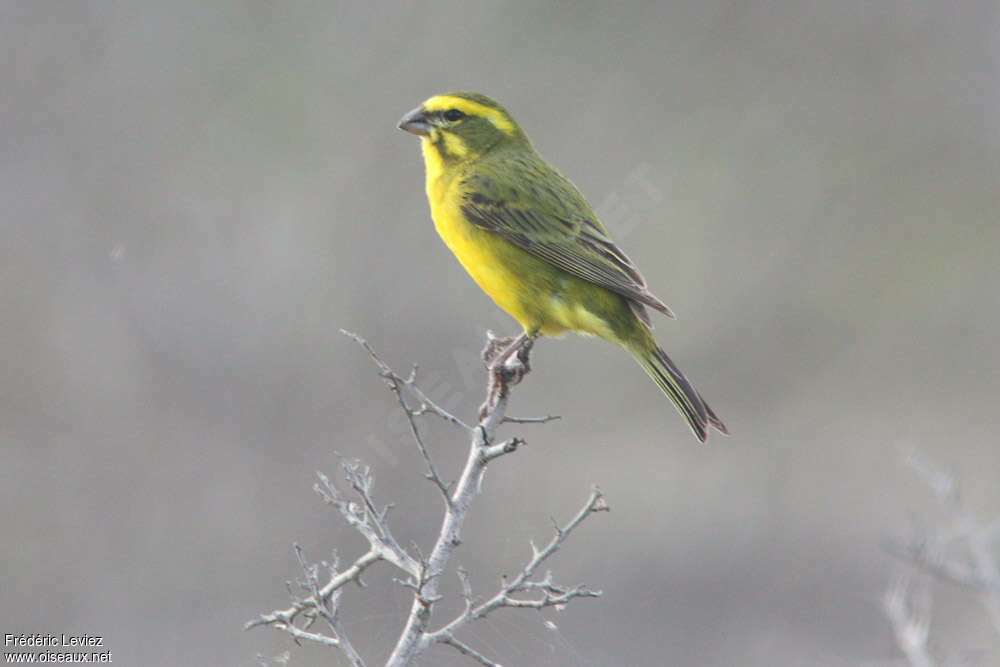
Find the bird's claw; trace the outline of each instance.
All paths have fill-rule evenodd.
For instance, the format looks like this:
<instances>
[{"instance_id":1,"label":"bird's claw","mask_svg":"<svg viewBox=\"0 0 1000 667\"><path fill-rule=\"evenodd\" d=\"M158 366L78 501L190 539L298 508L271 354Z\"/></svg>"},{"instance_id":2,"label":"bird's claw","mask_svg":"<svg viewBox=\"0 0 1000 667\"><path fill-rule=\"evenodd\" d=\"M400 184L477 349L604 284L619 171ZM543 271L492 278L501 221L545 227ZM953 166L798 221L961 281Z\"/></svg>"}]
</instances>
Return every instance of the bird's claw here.
<instances>
[{"instance_id":1,"label":"bird's claw","mask_svg":"<svg viewBox=\"0 0 1000 667\"><path fill-rule=\"evenodd\" d=\"M479 407L479 421L484 420L496 407L500 400L506 393L508 387L516 385L531 371L530 352L534 342L532 337L497 337L491 332L487 332L488 342L482 353L482 357L487 367L489 377L487 400Z\"/></svg>"},{"instance_id":2,"label":"bird's claw","mask_svg":"<svg viewBox=\"0 0 1000 667\"><path fill-rule=\"evenodd\" d=\"M492 369L491 367L494 360L511 345L515 342L516 337L498 337L493 332L488 330L487 333L487 343L481 353L481 357L487 369Z\"/></svg>"}]
</instances>

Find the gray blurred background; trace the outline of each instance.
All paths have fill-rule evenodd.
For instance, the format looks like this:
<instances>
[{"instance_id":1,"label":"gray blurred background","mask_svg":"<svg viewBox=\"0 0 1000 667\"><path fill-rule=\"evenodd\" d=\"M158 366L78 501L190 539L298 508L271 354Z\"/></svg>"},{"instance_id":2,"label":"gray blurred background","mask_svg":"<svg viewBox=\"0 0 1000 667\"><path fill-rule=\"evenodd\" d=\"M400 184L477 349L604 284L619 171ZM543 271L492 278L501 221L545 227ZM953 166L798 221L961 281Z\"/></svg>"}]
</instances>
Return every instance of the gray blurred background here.
<instances>
[{"instance_id":1,"label":"gray blurred background","mask_svg":"<svg viewBox=\"0 0 1000 667\"><path fill-rule=\"evenodd\" d=\"M543 154L576 182L679 320L658 319L656 335L734 432L699 447L673 409L627 355L603 342L572 337L536 346L533 373L514 395L512 414L562 414L560 423L508 429L529 439L529 447L491 467L458 557L484 595L550 534L549 517L568 518L598 482L613 508L587 522L552 562L558 580L602 588L606 595L557 612L501 613L466 632L464 640L506 665L901 665L880 603L897 565L881 543L939 519L932 494L900 460L899 446L913 444L956 475L969 510L987 520L1000 514L997 440L1000 206L1000 11L995 2L665 3L505 3L171 2L8 2L3 3L2 244L0 431L3 554L0 632L98 633L121 665L248 665L289 652L290 665L347 664L337 652L301 647L273 629L241 630L248 618L288 604L284 581L299 574L291 547L298 540L312 559L359 556L366 546L311 490L315 470L338 473L338 452L374 465L379 500L395 502L396 534L427 547L442 509L388 394L359 347L336 332L343 327L363 334L400 371L419 361L428 393L470 419L482 399L480 350L485 330L518 331L475 286L436 236L428 216L417 140L395 129L397 118L433 93L466 88L495 96L511 110ZM410 598L381 566L345 595L345 624L359 649L379 665L397 635ZM1000 664L1000 644L980 608L959 590L938 591L931 643L942 651L977 651L983 664ZM441 468L453 475L466 449L461 433L431 422L426 429ZM444 649L430 652L422 665L470 664ZM438 620L459 605L451 581Z\"/></svg>"}]
</instances>

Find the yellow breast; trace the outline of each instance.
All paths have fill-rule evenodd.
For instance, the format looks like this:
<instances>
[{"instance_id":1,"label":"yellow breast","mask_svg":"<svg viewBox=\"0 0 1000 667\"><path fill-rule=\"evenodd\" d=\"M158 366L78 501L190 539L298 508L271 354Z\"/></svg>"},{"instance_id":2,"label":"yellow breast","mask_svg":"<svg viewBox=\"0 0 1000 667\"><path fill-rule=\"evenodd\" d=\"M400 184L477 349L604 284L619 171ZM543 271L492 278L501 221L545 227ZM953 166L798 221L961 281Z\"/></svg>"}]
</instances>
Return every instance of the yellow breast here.
<instances>
[{"instance_id":1,"label":"yellow breast","mask_svg":"<svg viewBox=\"0 0 1000 667\"><path fill-rule=\"evenodd\" d=\"M440 176L432 177L432 170L428 167L427 194L435 227L439 235L473 279L499 306L517 320L527 331L539 325L531 307L532 291L520 273L511 267L523 265L524 259L516 255L530 256L497 236L470 223L461 212L461 196L455 180L439 172Z\"/></svg>"},{"instance_id":2,"label":"yellow breast","mask_svg":"<svg viewBox=\"0 0 1000 667\"><path fill-rule=\"evenodd\" d=\"M425 143L424 155L427 172L426 189L432 217L438 234L478 285L501 308L517 320L527 332L556 336L570 330L611 339L612 335L605 320L583 305L597 298L607 298L606 291L567 273L515 246L498 235L471 224L461 211L462 195L456 170L445 169L436 150Z\"/></svg>"}]
</instances>

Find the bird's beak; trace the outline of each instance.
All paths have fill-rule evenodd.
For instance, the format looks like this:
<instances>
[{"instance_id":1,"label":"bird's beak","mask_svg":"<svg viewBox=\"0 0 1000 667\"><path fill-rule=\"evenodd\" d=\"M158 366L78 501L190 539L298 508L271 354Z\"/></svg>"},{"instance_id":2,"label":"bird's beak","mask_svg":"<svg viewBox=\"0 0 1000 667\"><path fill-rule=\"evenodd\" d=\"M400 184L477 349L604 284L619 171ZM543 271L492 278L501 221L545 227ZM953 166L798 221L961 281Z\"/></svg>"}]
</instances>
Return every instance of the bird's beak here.
<instances>
[{"instance_id":1,"label":"bird's beak","mask_svg":"<svg viewBox=\"0 0 1000 667\"><path fill-rule=\"evenodd\" d=\"M398 128L416 135L427 136L430 134L431 125L427 117L422 108L418 107L407 113L398 123Z\"/></svg>"}]
</instances>

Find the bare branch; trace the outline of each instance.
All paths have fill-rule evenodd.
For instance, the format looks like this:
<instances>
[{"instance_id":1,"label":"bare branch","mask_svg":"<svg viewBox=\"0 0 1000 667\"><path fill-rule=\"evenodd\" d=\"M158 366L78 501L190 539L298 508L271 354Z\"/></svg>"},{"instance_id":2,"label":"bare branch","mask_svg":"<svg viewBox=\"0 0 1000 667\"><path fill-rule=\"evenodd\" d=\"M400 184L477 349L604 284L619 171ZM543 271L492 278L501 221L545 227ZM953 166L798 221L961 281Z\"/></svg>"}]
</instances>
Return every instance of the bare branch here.
<instances>
[{"instance_id":1,"label":"bare branch","mask_svg":"<svg viewBox=\"0 0 1000 667\"><path fill-rule=\"evenodd\" d=\"M487 399L481 409L480 422L474 430L465 466L451 494L439 536L429 556L404 630L388 662L387 667L402 667L433 643L454 639L452 631L458 628L449 623L450 631L428 632L432 606L437 597L438 583L453 552L461 542L461 529L473 498L480 490L487 465L496 458L516 451L523 441L517 438L494 444L497 429L504 422L510 387L520 382L530 370L529 355L533 339L523 334L513 340L490 338L483 356L488 365ZM594 597L595 593L583 587L570 590L553 588L543 591L542 601L548 600L550 604L560 604L574 597ZM523 585L541 561L557 549L565 538L565 534L558 534L538 562L530 562L515 585ZM595 488L588 506L566 527L570 531L591 512L606 509L599 491ZM529 589L515 587L506 592L502 598L508 601L510 593Z\"/></svg>"},{"instance_id":2,"label":"bare branch","mask_svg":"<svg viewBox=\"0 0 1000 667\"><path fill-rule=\"evenodd\" d=\"M340 647L355 667L364 667L364 662L361 657L348 639L339 621L340 599L343 593L343 588L335 589L330 596L322 596L319 587L318 566L314 564L308 564L300 547L296 544L296 554L302 568L307 575L307 580L313 600L318 601L317 612L327 623L334 634L340 641ZM339 559L334 552L333 562L327 565L330 577L334 578L338 575Z\"/></svg>"},{"instance_id":3,"label":"bare branch","mask_svg":"<svg viewBox=\"0 0 1000 667\"><path fill-rule=\"evenodd\" d=\"M428 468L427 478L438 488L446 504L450 502L450 490L439 474L420 433L415 418L430 413L439 417L466 430L472 430L464 422L438 405L426 396L416 384L418 366L414 364L408 377L404 378L394 372L377 354L367 341L356 334L341 329L342 334L354 340L363 347L379 368L379 375L386 380L390 388L396 396L399 405L406 417L411 434ZM420 408L414 409L408 405L404 396L404 389L420 401Z\"/></svg>"},{"instance_id":4,"label":"bare branch","mask_svg":"<svg viewBox=\"0 0 1000 667\"><path fill-rule=\"evenodd\" d=\"M897 644L906 656L912 667L934 667L935 663L930 654L927 646L931 619L931 606L929 592L925 589L922 601L916 610L912 609L910 602L910 575L904 575L897 578L890 586L883 597L883 610L892 624Z\"/></svg>"},{"instance_id":5,"label":"bare branch","mask_svg":"<svg viewBox=\"0 0 1000 667\"><path fill-rule=\"evenodd\" d=\"M497 444L484 447L482 451L486 463L502 455L515 452L519 446L525 444L525 440L515 437Z\"/></svg>"},{"instance_id":6,"label":"bare branch","mask_svg":"<svg viewBox=\"0 0 1000 667\"><path fill-rule=\"evenodd\" d=\"M379 375L388 380L395 381L398 385L407 389L421 404L420 415L428 411L451 423L469 431L473 428L457 417L441 407L423 393L416 384L415 380L417 367L413 367L409 378L403 378L394 372L377 354L365 339L354 333L340 329L340 333L354 340L363 347L379 368Z\"/></svg>"},{"instance_id":7,"label":"bare branch","mask_svg":"<svg viewBox=\"0 0 1000 667\"><path fill-rule=\"evenodd\" d=\"M453 647L461 653L470 657L487 667L503 667L498 663L494 662L475 650L453 637L449 637L439 642Z\"/></svg>"},{"instance_id":8,"label":"bare branch","mask_svg":"<svg viewBox=\"0 0 1000 667\"><path fill-rule=\"evenodd\" d=\"M561 419L561 416L557 415L548 415L543 417L539 417L523 418L506 416L503 421L506 423L511 423L526 424L533 423L542 424Z\"/></svg>"},{"instance_id":9,"label":"bare branch","mask_svg":"<svg viewBox=\"0 0 1000 667\"><path fill-rule=\"evenodd\" d=\"M546 423L559 417L517 418L505 416L510 388L519 383L530 370L529 354L534 340L526 334L513 339L500 339L491 335L484 357L488 367L487 399L475 428L468 425L429 399L417 385L417 366L405 378L394 372L362 337L342 330L368 353L397 399L431 479L446 502L439 535L426 558L415 543L411 547L416 559L396 541L386 520L392 504L380 509L372 495L374 478L369 467L342 458L343 471L353 500L321 472L314 490L369 542L369 550L342 573L335 558L329 567L329 581L320 587L318 566L307 562L297 545L296 554L306 579L298 584L307 594L302 600L289 585L293 607L275 611L247 623L247 628L270 624L296 638L336 647L345 653L355 667L365 663L346 637L339 622L340 598L347 581L362 583L360 574L377 560L388 561L407 575L395 581L413 592L413 603L404 628L386 664L391 667L408 665L434 642L447 645L485 666L499 665L454 636L454 632L471 620L481 618L498 607L531 608L560 607L575 598L601 596L585 586L567 587L554 583L550 572L540 579L533 578L538 567L561 546L570 533L590 514L609 509L595 486L585 506L564 526L555 525L555 535L542 550L531 544L532 556L516 578L503 582L500 591L484 603L474 598L468 574L460 567L458 571L466 606L458 618L436 632L428 632L433 606L440 600L439 583L455 550L462 543L461 532L473 499L479 493L488 463L518 450L525 440L515 437L497 442L497 429L504 423ZM416 418L431 413L471 434L466 460L456 483L446 485L431 457ZM327 623L329 635L311 629L316 620ZM415 399L420 407L410 407L409 399Z\"/></svg>"},{"instance_id":10,"label":"bare branch","mask_svg":"<svg viewBox=\"0 0 1000 667\"><path fill-rule=\"evenodd\" d=\"M318 579L318 566L307 562L299 546L295 544L296 556L306 578L299 584L309 595L304 599L299 599L293 594L293 607L263 615L245 625L246 629L263 625L270 625L286 632L298 640L305 640L340 648L356 667L363 667L363 660L343 632L339 620L339 599L343 586L350 581L361 583L360 575L369 566L379 560L386 560L414 577L420 577L421 565L405 552L392 535L386 520L389 506L379 512L370 494L374 479L370 469L343 459L342 464L346 480L360 499L361 503L349 501L336 485L322 473L316 473L320 481L313 487L324 501L336 507L347 522L361 533L369 542L370 550L343 572L338 572L336 559L329 567L330 579L321 589ZM318 618L326 622L333 634L327 635L309 630Z\"/></svg>"},{"instance_id":11,"label":"bare branch","mask_svg":"<svg viewBox=\"0 0 1000 667\"><path fill-rule=\"evenodd\" d=\"M276 623L291 623L299 613L309 609L314 609L327 598L350 581L357 579L365 569L380 559L378 553L371 550L360 557L346 570L331 578L329 582L320 589L320 600L309 599L298 601L290 608L283 610L277 610L249 622L245 626L246 630L257 626Z\"/></svg>"},{"instance_id":12,"label":"bare branch","mask_svg":"<svg viewBox=\"0 0 1000 667\"><path fill-rule=\"evenodd\" d=\"M550 572L541 581L531 581L532 575L544 561L557 551L573 530L591 514L610 510L598 488L594 487L588 500L581 510L563 527L556 525L554 536L544 548L539 549L531 542L532 556L529 561L514 579L502 582L500 591L488 600L478 605L473 605L467 575L460 573L467 602L466 609L456 618L438 631L427 634L425 640L428 644L444 641L472 620L477 620L502 607L541 608L562 605L577 597L599 597L602 593L583 586L568 588L553 584ZM515 598L515 593L541 592L541 597Z\"/></svg>"},{"instance_id":13,"label":"bare branch","mask_svg":"<svg viewBox=\"0 0 1000 667\"><path fill-rule=\"evenodd\" d=\"M953 539L961 539L971 558L971 571L962 572L963 565L952 562L933 569L938 574L949 574L957 583L978 588L980 602L986 609L996 632L1000 635L1000 569L992 548L994 525L981 525L966 509L961 502L957 484L952 476L944 471L913 447L904 448L905 461L918 472L932 490L937 498L950 512L953 526Z\"/></svg>"},{"instance_id":14,"label":"bare branch","mask_svg":"<svg viewBox=\"0 0 1000 667\"><path fill-rule=\"evenodd\" d=\"M351 581L360 581L359 577L364 570L381 558L376 552L370 551L359 558L344 572L337 572L336 563L329 567L330 579L321 589L318 584L318 568L306 562L299 545L295 545L296 555L305 575L305 581L301 585L311 593L308 598L295 600L292 607L263 615L245 625L245 630L266 624L284 631L297 640L306 640L328 646L340 648L348 657L355 667L364 667L365 663L344 634L337 617L339 609L339 597L345 584ZM308 630L318 616L326 620L334 634L330 636ZM297 619L302 619L302 627L296 624Z\"/></svg>"},{"instance_id":15,"label":"bare branch","mask_svg":"<svg viewBox=\"0 0 1000 667\"><path fill-rule=\"evenodd\" d=\"M314 485L314 489L327 503L336 506L348 524L358 530L369 542L371 550L376 552L380 558L386 560L413 577L419 577L420 564L401 547L392 535L385 520L388 507L380 513L375 508L369 493L372 480L368 467L363 468L357 463L344 460L342 464L348 481L352 487L362 498L363 505L348 501L335 485L322 472L316 472L320 482Z\"/></svg>"},{"instance_id":16,"label":"bare branch","mask_svg":"<svg viewBox=\"0 0 1000 667\"><path fill-rule=\"evenodd\" d=\"M884 548L888 553L913 566L918 567L922 570L948 583L964 587L974 591L980 591L987 588L996 589L1000 588L1000 584L983 578L969 565L953 559L945 559L935 550L916 542L910 543L892 541L885 544Z\"/></svg>"},{"instance_id":17,"label":"bare branch","mask_svg":"<svg viewBox=\"0 0 1000 667\"><path fill-rule=\"evenodd\" d=\"M997 522L984 525L974 518L962 504L958 485L953 476L911 446L903 450L904 461L918 473L950 516L950 522L929 537L917 537L901 542L891 542L884 545L887 551L906 563L909 568L907 573L896 578L884 596L882 608L892 624L897 644L913 667L929 667L935 664L928 647L931 618L931 594L930 577L961 586L975 594L988 612L995 630L1000 634L1000 572L992 548Z\"/></svg>"},{"instance_id":18,"label":"bare branch","mask_svg":"<svg viewBox=\"0 0 1000 667\"><path fill-rule=\"evenodd\" d=\"M586 504L564 527L555 526L555 534L546 547L540 550L532 544L533 555L529 562L515 578L510 581L491 599L475 608L472 612L473 618L481 618L494 609L503 606L530 606L538 608L563 604L573 597L597 597L601 595L601 591L591 591L582 585L571 590L552 585L550 572L541 582L533 582L529 580L537 568L558 549L576 527L592 513L610 511L599 489L594 487ZM514 593L531 590L540 590L544 593L542 599L520 600L511 597Z\"/></svg>"},{"instance_id":19,"label":"bare branch","mask_svg":"<svg viewBox=\"0 0 1000 667\"><path fill-rule=\"evenodd\" d=\"M400 405L407 419L411 433L428 468L427 478L431 480L437 487L446 503L450 503L449 487L441 478L421 436L414 417L426 414L427 405L422 406L420 410L414 411L407 406L397 382L393 382L392 387Z\"/></svg>"},{"instance_id":20,"label":"bare branch","mask_svg":"<svg viewBox=\"0 0 1000 667\"><path fill-rule=\"evenodd\" d=\"M463 591L463 597L465 601L465 612L470 613L475 603L475 599L472 592L471 583L468 573L463 567L457 568L457 572Z\"/></svg>"}]
</instances>

